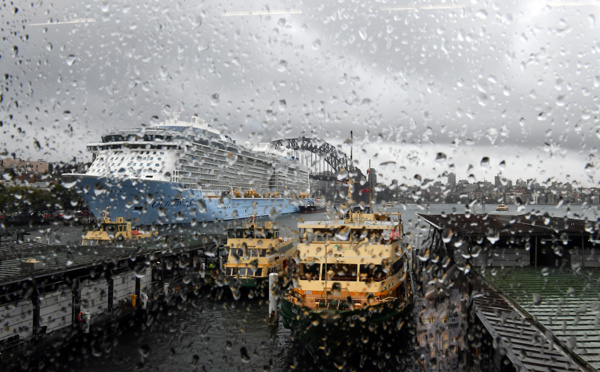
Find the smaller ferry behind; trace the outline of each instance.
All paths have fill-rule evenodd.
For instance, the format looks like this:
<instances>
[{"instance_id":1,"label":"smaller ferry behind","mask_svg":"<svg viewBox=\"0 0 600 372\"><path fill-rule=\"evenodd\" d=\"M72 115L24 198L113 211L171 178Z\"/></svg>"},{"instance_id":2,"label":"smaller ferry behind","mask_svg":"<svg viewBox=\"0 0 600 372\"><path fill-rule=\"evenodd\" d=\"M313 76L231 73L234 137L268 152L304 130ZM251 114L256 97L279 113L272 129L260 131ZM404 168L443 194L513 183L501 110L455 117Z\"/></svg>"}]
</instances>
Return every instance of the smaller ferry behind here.
<instances>
[{"instance_id":1,"label":"smaller ferry behind","mask_svg":"<svg viewBox=\"0 0 600 372\"><path fill-rule=\"evenodd\" d=\"M508 211L509 209L507 205L503 203L501 203L501 205L500 203L496 209L496 211Z\"/></svg>"},{"instance_id":2,"label":"smaller ferry behind","mask_svg":"<svg viewBox=\"0 0 600 372\"><path fill-rule=\"evenodd\" d=\"M82 245L93 245L117 242L123 242L127 240L133 240L151 237L153 233L132 229L130 221L125 221L123 217L117 217L115 222L107 217L103 217L99 227L89 230L82 238Z\"/></svg>"},{"instance_id":3,"label":"smaller ferry behind","mask_svg":"<svg viewBox=\"0 0 600 372\"><path fill-rule=\"evenodd\" d=\"M225 277L234 294L238 291L240 287L261 288L267 285L270 273L285 274L289 264L296 251L293 240L281 238L279 229L275 227L271 221L267 221L261 226L252 219L242 227L228 229L226 246L229 250L227 261L224 265Z\"/></svg>"},{"instance_id":4,"label":"smaller ferry behind","mask_svg":"<svg viewBox=\"0 0 600 372\"><path fill-rule=\"evenodd\" d=\"M308 201L304 204L299 205L299 212L303 214L325 212L327 208L327 204L325 200L321 198L315 198L313 199Z\"/></svg>"}]
</instances>

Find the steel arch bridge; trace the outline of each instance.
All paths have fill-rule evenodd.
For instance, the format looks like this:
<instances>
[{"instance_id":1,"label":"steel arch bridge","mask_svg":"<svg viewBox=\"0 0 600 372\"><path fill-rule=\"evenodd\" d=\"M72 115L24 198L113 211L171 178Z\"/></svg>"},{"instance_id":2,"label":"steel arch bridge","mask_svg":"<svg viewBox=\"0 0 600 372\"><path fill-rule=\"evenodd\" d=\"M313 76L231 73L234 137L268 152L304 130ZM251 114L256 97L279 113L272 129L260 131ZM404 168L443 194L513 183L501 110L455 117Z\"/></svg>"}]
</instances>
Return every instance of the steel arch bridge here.
<instances>
[{"instance_id":1,"label":"steel arch bridge","mask_svg":"<svg viewBox=\"0 0 600 372\"><path fill-rule=\"evenodd\" d=\"M336 147L320 139L306 137L302 137L296 138L282 139L271 141L275 148L285 148L292 149L296 151L305 151L313 153L321 157L336 173L343 169L348 169L349 163L349 159L346 154L337 149Z\"/></svg>"}]
</instances>

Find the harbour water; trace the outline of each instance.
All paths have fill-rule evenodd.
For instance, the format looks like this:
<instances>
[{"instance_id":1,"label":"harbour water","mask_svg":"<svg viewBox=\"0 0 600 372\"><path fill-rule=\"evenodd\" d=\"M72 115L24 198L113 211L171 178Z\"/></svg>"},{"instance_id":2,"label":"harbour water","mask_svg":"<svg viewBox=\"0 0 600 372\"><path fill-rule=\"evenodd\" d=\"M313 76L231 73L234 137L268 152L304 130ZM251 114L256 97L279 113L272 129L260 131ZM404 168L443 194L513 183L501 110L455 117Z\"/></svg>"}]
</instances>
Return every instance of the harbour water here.
<instances>
[{"instance_id":1,"label":"harbour water","mask_svg":"<svg viewBox=\"0 0 600 372\"><path fill-rule=\"evenodd\" d=\"M192 296L153 321L149 326L124 329L113 335L107 335L105 339L85 346L75 345L70 352L63 353L69 362L56 364L77 371L172 371L195 370L218 371L246 371L267 370L276 371L299 370L321 370L322 366L314 364L311 358L292 339L291 333L280 324L276 327L269 326L267 294L246 293L238 300L234 300L226 286L203 291L197 296ZM388 212L401 213L406 235L410 234L413 244L418 244L428 231L425 225L416 214L469 213L547 214L551 216L593 220L598 219L598 210L595 206L569 205L551 206L545 205L509 206L509 212L495 212L496 205L458 205L438 204L426 205L409 204L388 208ZM419 316L419 307L404 326L410 331L403 335L404 340L391 340L384 344L373 345L365 344L343 370L421 370L422 350L418 349L417 329ZM65 243L77 241L80 237L80 228L51 227L30 232L29 239L39 237L49 241ZM326 213L314 214L277 216L276 221L281 226L283 236L292 236L295 224L302 218L311 220L327 218ZM233 222L227 222L177 228L199 230L208 233L219 233ZM463 356L453 356L457 364L452 368L429 366L429 370L460 370L460 361L465 361Z\"/></svg>"}]
</instances>

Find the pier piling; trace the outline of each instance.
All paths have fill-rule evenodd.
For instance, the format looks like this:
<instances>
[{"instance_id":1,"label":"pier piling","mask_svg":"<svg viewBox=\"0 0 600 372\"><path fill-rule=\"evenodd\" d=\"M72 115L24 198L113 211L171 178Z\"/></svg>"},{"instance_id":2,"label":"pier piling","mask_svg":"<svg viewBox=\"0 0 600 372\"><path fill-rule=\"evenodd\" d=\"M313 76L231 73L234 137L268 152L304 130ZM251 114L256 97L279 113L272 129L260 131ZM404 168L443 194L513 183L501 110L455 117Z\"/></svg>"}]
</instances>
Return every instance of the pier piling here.
<instances>
[{"instance_id":1,"label":"pier piling","mask_svg":"<svg viewBox=\"0 0 600 372\"><path fill-rule=\"evenodd\" d=\"M270 273L269 276L269 322L270 326L277 326L278 322L277 303L278 297L275 291L275 284L278 279L278 273Z\"/></svg>"}]
</instances>

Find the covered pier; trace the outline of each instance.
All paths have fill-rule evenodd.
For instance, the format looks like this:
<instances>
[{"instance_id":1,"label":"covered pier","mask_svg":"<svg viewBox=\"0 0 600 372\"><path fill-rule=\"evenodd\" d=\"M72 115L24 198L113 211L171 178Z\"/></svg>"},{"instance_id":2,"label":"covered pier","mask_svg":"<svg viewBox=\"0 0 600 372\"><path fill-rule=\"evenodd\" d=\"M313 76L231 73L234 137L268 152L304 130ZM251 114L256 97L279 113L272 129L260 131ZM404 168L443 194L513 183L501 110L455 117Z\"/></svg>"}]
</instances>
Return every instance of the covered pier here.
<instances>
[{"instance_id":1,"label":"covered pier","mask_svg":"<svg viewBox=\"0 0 600 372\"><path fill-rule=\"evenodd\" d=\"M420 216L430 227L428 237L421 251L415 252L420 258L415 269L421 272L423 296L438 302L459 286L464 299L460 310L464 311L466 333L482 336L475 340L464 340L458 343L464 345L472 359L466 363L485 371L546 371L550 370L573 371L600 371L600 264L595 223L590 221L534 215L481 215L469 214L425 215ZM482 364L484 360L494 361L488 365Z\"/></svg>"}]
</instances>

